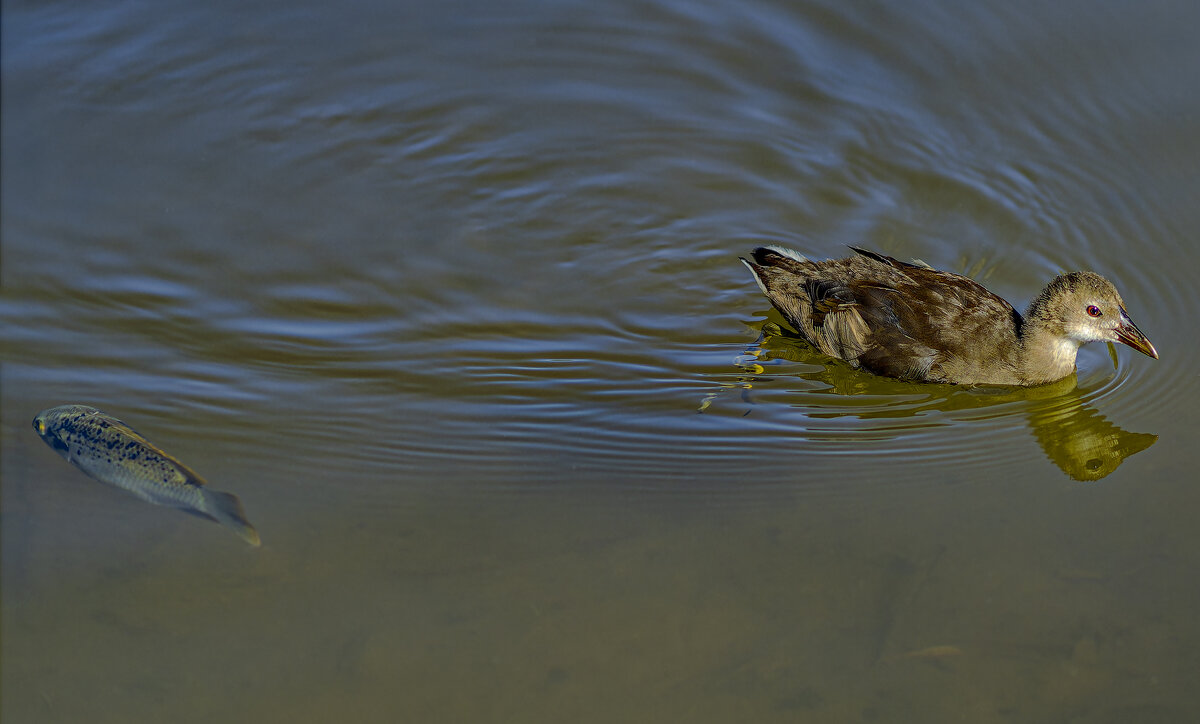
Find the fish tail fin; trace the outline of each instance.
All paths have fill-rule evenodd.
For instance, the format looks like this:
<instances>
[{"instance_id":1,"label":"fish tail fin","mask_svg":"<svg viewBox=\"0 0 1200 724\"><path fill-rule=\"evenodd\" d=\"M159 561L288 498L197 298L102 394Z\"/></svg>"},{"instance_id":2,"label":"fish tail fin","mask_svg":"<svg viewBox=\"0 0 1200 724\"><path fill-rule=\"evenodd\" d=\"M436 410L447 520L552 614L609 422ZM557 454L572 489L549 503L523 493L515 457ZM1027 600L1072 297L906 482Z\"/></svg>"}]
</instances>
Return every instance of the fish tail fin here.
<instances>
[{"instance_id":1,"label":"fish tail fin","mask_svg":"<svg viewBox=\"0 0 1200 724\"><path fill-rule=\"evenodd\" d=\"M251 545L257 547L261 545L261 540L254 526L246 519L243 507L238 497L230 493L212 490L206 490L208 513L219 523L230 528Z\"/></svg>"}]
</instances>

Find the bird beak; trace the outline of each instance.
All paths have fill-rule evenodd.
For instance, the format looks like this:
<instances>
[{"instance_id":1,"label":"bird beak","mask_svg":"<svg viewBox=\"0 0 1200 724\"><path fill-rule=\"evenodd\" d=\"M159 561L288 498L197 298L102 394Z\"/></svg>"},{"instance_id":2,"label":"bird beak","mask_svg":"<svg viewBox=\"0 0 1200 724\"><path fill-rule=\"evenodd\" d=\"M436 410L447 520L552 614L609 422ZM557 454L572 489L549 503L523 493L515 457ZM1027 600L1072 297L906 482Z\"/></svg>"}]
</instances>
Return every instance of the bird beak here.
<instances>
[{"instance_id":1,"label":"bird beak","mask_svg":"<svg viewBox=\"0 0 1200 724\"><path fill-rule=\"evenodd\" d=\"M1120 325L1114 330L1117 340L1144 354L1158 360L1158 355L1153 345L1131 320L1125 310L1121 307Z\"/></svg>"}]
</instances>

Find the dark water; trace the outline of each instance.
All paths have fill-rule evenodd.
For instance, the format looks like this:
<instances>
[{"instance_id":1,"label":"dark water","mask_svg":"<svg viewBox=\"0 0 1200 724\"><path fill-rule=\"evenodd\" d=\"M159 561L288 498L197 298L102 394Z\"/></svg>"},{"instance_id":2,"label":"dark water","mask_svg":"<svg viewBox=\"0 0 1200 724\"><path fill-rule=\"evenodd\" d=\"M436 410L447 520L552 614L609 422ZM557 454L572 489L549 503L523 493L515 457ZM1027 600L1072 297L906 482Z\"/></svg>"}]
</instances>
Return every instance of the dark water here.
<instances>
[{"instance_id":1,"label":"dark water","mask_svg":"<svg viewBox=\"0 0 1200 724\"><path fill-rule=\"evenodd\" d=\"M1188 3L802 3L649 1L600 3L6 3L3 11L2 393L3 721L990 721L1137 722L1195 720L1200 649L1196 337L1200 162L1200 6ZM1162 359L1091 345L1080 354L1077 379L1030 391L976 390L897 383L856 373L762 327L779 322L736 257L763 243L787 244L815 257L842 255L849 243L971 274L1021 307L1060 269L1089 268L1111 277ZM48 450L29 427L40 408L77 401L119 416L243 501L265 544L252 551L226 530L95 485Z\"/></svg>"}]
</instances>

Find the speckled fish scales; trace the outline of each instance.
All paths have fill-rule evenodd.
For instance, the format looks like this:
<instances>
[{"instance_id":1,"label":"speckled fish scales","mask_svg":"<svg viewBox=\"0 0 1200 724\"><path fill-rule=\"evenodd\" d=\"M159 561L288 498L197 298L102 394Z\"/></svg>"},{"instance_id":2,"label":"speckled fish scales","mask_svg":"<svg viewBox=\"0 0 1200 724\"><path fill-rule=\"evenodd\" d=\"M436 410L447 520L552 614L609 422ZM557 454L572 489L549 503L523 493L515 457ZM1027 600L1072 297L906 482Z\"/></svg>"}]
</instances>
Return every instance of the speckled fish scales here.
<instances>
[{"instance_id":1,"label":"speckled fish scales","mask_svg":"<svg viewBox=\"0 0 1200 724\"><path fill-rule=\"evenodd\" d=\"M41 411L33 421L33 427L46 443L68 461L98 481L120 488L148 502L176 508L227 526L252 545L259 546L261 541L254 527L246 519L240 500L233 494L209 489L202 478L174 457L151 443L125 423L94 408L82 405L65 405Z\"/></svg>"}]
</instances>

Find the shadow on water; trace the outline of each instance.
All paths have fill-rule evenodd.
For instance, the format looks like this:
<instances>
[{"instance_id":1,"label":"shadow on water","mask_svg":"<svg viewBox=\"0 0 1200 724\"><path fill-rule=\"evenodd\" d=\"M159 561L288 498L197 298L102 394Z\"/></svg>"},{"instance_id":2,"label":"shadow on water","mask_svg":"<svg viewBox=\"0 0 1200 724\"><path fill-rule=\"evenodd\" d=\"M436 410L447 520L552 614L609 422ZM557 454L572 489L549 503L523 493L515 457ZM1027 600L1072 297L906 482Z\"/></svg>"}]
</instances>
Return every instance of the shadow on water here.
<instances>
[{"instance_id":1,"label":"shadow on water","mask_svg":"<svg viewBox=\"0 0 1200 724\"><path fill-rule=\"evenodd\" d=\"M761 336L736 363L749 373L738 381L746 401L754 404L747 392L763 378L764 364L785 361L814 366L814 370L795 373L796 378L813 384L804 390L810 396L803 402L803 415L809 419L906 420L903 424L872 428L872 443L884 439L900 440L923 428L953 424L994 425L1016 416L1024 418L1046 457L1072 479L1083 482L1095 482L1113 473L1127 458L1152 446L1159 438L1155 434L1126 431L1109 420L1089 404L1091 390L1081 389L1075 374L1054 383L1031 388L988 386L967 387L913 383L879 377L830 359L773 321L750 325L758 329ZM929 448L914 453L944 458L943 451ZM847 428L841 434L852 437L857 431ZM994 455L1004 448L997 444Z\"/></svg>"}]
</instances>

